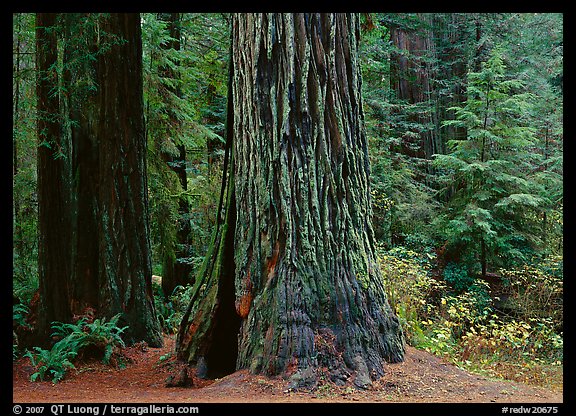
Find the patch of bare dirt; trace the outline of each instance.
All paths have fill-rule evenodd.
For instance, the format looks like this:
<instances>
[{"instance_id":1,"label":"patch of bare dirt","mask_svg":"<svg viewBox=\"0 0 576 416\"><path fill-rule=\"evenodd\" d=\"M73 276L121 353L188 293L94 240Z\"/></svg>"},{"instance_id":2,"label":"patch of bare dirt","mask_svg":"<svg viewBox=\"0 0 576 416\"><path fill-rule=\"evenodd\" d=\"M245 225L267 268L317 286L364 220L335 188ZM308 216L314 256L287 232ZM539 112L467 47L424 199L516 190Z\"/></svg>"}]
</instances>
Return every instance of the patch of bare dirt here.
<instances>
[{"instance_id":1,"label":"patch of bare dirt","mask_svg":"<svg viewBox=\"0 0 576 416\"><path fill-rule=\"evenodd\" d=\"M339 387L332 384L321 384L313 391L287 391L288 381L278 377L271 378L252 374L245 370L238 371L220 379L212 380L203 380L196 377L195 368L188 369L173 358L174 339L166 336L164 348L154 348L138 345L124 350L128 363L124 368L114 368L95 362L86 362L68 374L65 379L55 385L49 381L31 383L30 376L34 371L27 358L21 358L13 364L13 402L18 403L55 403L59 402L76 403L282 403L295 402L318 403L336 402L405 403L425 402L460 403L563 403L562 390L552 390L509 381L493 380L466 372L429 353L408 347L404 363L388 364L385 376L373 383L372 387L366 390L360 390L350 386ZM166 379L182 374L190 387L166 387Z\"/></svg>"}]
</instances>

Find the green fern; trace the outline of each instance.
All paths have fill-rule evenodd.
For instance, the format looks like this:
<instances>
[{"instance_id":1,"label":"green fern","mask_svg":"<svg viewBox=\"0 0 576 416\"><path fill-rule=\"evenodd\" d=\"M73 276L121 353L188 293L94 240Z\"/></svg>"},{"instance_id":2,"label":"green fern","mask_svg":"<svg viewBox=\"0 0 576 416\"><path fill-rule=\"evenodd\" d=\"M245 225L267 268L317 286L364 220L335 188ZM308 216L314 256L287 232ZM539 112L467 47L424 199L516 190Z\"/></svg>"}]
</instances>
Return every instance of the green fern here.
<instances>
[{"instance_id":1,"label":"green fern","mask_svg":"<svg viewBox=\"0 0 576 416\"><path fill-rule=\"evenodd\" d=\"M31 381L44 380L47 374L51 375L54 383L62 379L68 369L75 368L71 361L89 348L95 348L103 353L102 363L108 364L116 348L126 346L120 335L129 327L118 327L118 322L121 314L117 314L108 321L104 318L95 320L91 323L87 322L86 318L82 318L74 324L58 322L53 322L51 326L53 330L52 338L60 338L49 351L34 346L35 353L29 352L24 356L28 356L37 371L31 376Z\"/></svg>"},{"instance_id":2,"label":"green fern","mask_svg":"<svg viewBox=\"0 0 576 416\"><path fill-rule=\"evenodd\" d=\"M75 368L71 360L77 356L77 351L70 350L70 345L67 343L58 342L50 350L46 350L39 347L34 347L35 354L29 351L24 355L30 358L32 365L36 368L36 372L31 375L31 381L45 380L47 375L52 377L52 382L56 383L62 379L65 375L67 370Z\"/></svg>"},{"instance_id":3,"label":"green fern","mask_svg":"<svg viewBox=\"0 0 576 416\"><path fill-rule=\"evenodd\" d=\"M26 305L22 304L17 304L13 305L13 323L17 326L29 327L29 325L25 320L30 310Z\"/></svg>"}]
</instances>

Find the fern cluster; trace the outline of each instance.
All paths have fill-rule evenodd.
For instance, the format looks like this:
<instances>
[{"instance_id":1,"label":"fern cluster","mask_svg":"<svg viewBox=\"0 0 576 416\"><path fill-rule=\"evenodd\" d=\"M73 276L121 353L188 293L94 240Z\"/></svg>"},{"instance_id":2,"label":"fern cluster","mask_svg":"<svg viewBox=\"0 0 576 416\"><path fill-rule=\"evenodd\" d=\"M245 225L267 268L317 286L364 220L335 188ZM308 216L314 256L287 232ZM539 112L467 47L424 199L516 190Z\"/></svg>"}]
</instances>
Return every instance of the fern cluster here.
<instances>
[{"instance_id":1,"label":"fern cluster","mask_svg":"<svg viewBox=\"0 0 576 416\"><path fill-rule=\"evenodd\" d=\"M72 360L89 350L101 351L103 355L102 360L103 364L109 364L115 349L126 346L120 335L129 327L125 326L121 328L117 325L121 314L117 314L108 321L104 318L88 322L86 318L82 318L73 324L57 322L52 323L53 332L52 337L60 339L48 351L39 347L34 347L34 353L29 351L25 356L29 357L33 366L37 368L31 377L31 381L43 380L49 375L54 383L60 381L65 375L67 370L75 368Z\"/></svg>"}]
</instances>

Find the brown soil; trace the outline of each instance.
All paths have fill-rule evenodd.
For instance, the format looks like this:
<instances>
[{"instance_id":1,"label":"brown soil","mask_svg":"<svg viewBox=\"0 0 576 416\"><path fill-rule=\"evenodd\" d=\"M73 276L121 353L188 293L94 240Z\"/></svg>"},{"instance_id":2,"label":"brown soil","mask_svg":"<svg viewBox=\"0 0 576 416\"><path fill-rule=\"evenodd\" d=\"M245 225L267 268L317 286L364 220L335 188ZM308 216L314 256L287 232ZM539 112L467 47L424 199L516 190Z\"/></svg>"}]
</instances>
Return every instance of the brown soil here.
<instances>
[{"instance_id":1,"label":"brown soil","mask_svg":"<svg viewBox=\"0 0 576 416\"><path fill-rule=\"evenodd\" d=\"M174 339L166 336L164 347L157 349L135 346L124 350L130 362L124 369L106 366L97 362L85 362L67 375L65 379L55 385L49 381L31 383L30 376L34 371L27 358L21 358L13 364L13 402L18 403L51 403L55 402L84 403L253 403L261 402L272 403L304 402L311 403L343 402L400 403L432 402L455 403L563 403L562 390L551 390L510 381L494 380L468 373L426 352L408 347L404 363L387 365L387 373L368 390L359 390L350 386L338 387L332 384L321 385L314 391L287 391L287 381L281 378L270 378L251 374L243 369L218 380L199 380L192 369L193 387L165 387L167 377L178 372L183 368L173 357Z\"/></svg>"}]
</instances>

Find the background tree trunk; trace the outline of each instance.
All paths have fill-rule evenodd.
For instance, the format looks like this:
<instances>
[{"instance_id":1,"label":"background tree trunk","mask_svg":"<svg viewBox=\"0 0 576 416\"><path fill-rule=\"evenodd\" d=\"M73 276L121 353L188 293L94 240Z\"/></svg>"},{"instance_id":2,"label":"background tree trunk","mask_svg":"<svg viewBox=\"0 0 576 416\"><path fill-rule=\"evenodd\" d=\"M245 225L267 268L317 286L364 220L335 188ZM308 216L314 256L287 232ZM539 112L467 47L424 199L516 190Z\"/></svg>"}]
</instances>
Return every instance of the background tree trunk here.
<instances>
[{"instance_id":1,"label":"background tree trunk","mask_svg":"<svg viewBox=\"0 0 576 416\"><path fill-rule=\"evenodd\" d=\"M466 99L466 79L468 68L467 40L470 35L467 29L470 17L465 14L452 13L448 14L435 14L433 17L436 46L438 51L439 67L438 79L444 81L445 87L439 87L439 120L452 120L456 118L453 110L448 108L465 105ZM446 153L446 143L451 140L465 140L467 136L467 129L462 126L446 126L442 128L443 133L441 143L440 153Z\"/></svg>"},{"instance_id":2,"label":"background tree trunk","mask_svg":"<svg viewBox=\"0 0 576 416\"><path fill-rule=\"evenodd\" d=\"M360 93L361 81L357 55L359 23L355 15L333 14L238 14L233 17L232 42L232 106L229 100L229 116L233 110L233 123L228 119L232 150L232 161L227 186L226 213L203 277L198 283L188 314L183 319L178 340L178 357L206 366L208 374L235 370L218 366L224 356L231 353L236 339L238 351L235 368L250 368L253 373L292 375L293 386L310 386L316 382L320 366L327 368L333 381L342 382L355 372L355 384L364 387L383 374L384 361L401 362L404 353L403 336L398 320L388 305L374 249L369 190L369 165Z\"/></svg>"},{"instance_id":3,"label":"background tree trunk","mask_svg":"<svg viewBox=\"0 0 576 416\"><path fill-rule=\"evenodd\" d=\"M112 14L108 16L71 14L61 15L39 13L37 17L38 121L39 148L38 153L40 308L38 328L39 339L49 339L51 321L71 322L72 314L84 314L87 307L95 309L97 316L109 318L121 312L120 326L129 325L124 337L128 343L145 340L151 346L163 345L160 329L155 313L152 293L145 153L142 86L142 52L139 14ZM58 36L63 36L62 61L58 60ZM63 69L63 78L58 78L58 70Z\"/></svg>"},{"instance_id":4,"label":"background tree trunk","mask_svg":"<svg viewBox=\"0 0 576 416\"><path fill-rule=\"evenodd\" d=\"M163 259L162 284L163 293L167 299L178 285L184 285L190 282L190 275L192 271L192 265L188 261L191 229L189 219L191 208L188 200L184 195L178 199L179 213L175 244L173 252L174 256L167 256ZM166 140L172 140L178 152L177 156L168 152L162 152L162 158L170 169L177 175L182 190L187 191L186 154L185 145L172 137ZM180 40L181 36L180 23L180 13L162 13L158 16L166 22L171 40L162 46L167 49L180 50ZM169 112L169 125L167 132L174 136L174 132L179 133L181 123L178 116L174 111ZM163 77L175 79L179 76L168 66L161 69ZM181 98L181 93L177 87L167 86L168 90L176 96Z\"/></svg>"},{"instance_id":5,"label":"background tree trunk","mask_svg":"<svg viewBox=\"0 0 576 416\"><path fill-rule=\"evenodd\" d=\"M52 332L50 326L52 321L69 321L71 314L69 306L68 293L71 268L71 250L70 205L69 144L64 141L61 129L59 87L57 71L58 47L57 13L37 13L36 21L37 106L38 114L37 126L39 142L37 157L39 250L38 255L39 288L40 300L38 315L38 343L43 344Z\"/></svg>"},{"instance_id":6,"label":"background tree trunk","mask_svg":"<svg viewBox=\"0 0 576 416\"><path fill-rule=\"evenodd\" d=\"M98 194L99 184L95 179L99 177L99 141L97 129L99 112L97 100L96 63L94 59L86 59L87 55L98 56L97 35L98 16L87 14L65 14L66 26L64 48L64 75L68 93L67 107L72 145L73 197L73 269L70 299L72 312L77 315L82 315L87 308L98 309L99 289L98 275L99 261L98 224L100 220L98 205Z\"/></svg>"},{"instance_id":7,"label":"background tree trunk","mask_svg":"<svg viewBox=\"0 0 576 416\"><path fill-rule=\"evenodd\" d=\"M389 26L391 40L398 51L391 54L391 85L398 99L403 100L410 104L422 103L428 106L409 116L409 120L419 126L418 138L414 139L411 135L406 135L403 139L402 152L406 155L423 159L430 159L432 154L441 153L442 146L436 131L436 117L431 101L434 94L432 83L434 76L431 61L435 47L430 19L426 14L418 14L419 27L413 28L406 28L395 25Z\"/></svg>"},{"instance_id":8,"label":"background tree trunk","mask_svg":"<svg viewBox=\"0 0 576 416\"><path fill-rule=\"evenodd\" d=\"M129 325L126 336L128 342L144 341L155 347L162 345L161 333L154 307L151 280L151 263L148 221L148 203L145 154L146 150L143 111L142 78L142 52L140 18L139 13L117 13L101 19L100 31L111 43L110 49L98 56L96 74L98 113L96 130L99 143L98 186L99 217L98 232L98 274L99 290L98 313L109 317L120 312L124 316L118 325Z\"/></svg>"}]
</instances>

